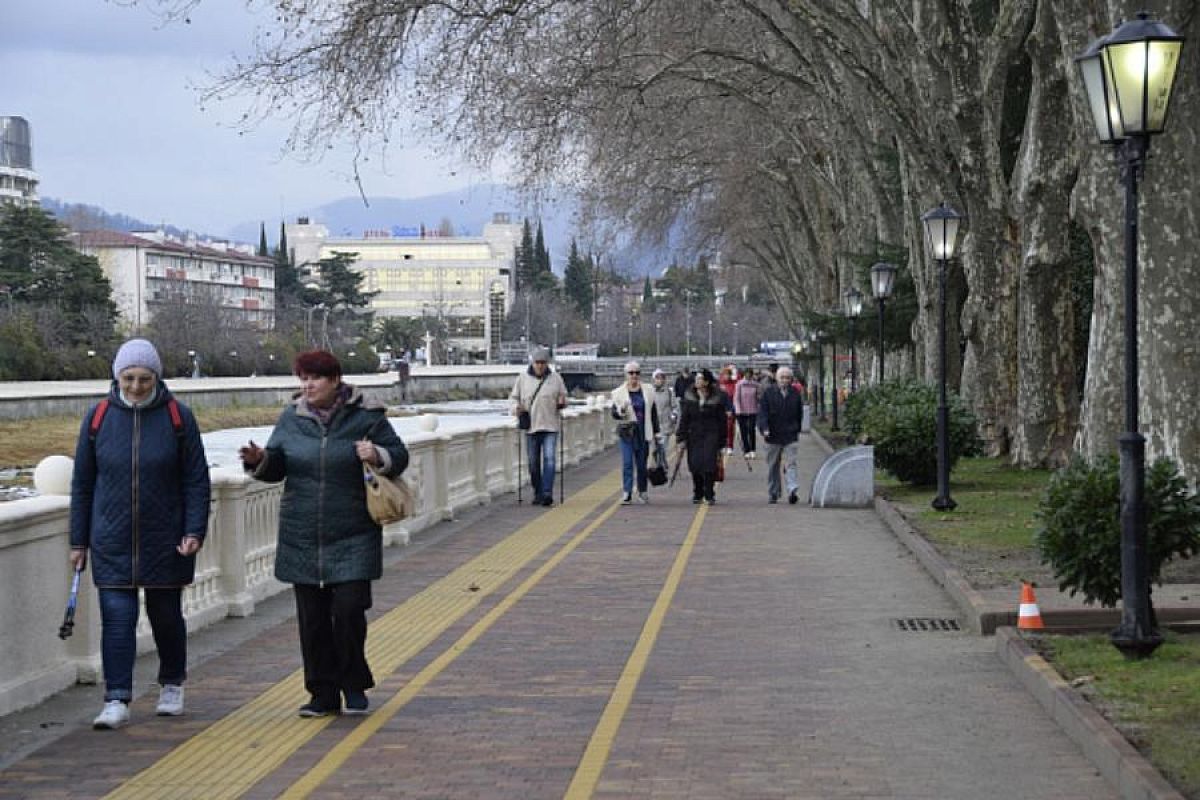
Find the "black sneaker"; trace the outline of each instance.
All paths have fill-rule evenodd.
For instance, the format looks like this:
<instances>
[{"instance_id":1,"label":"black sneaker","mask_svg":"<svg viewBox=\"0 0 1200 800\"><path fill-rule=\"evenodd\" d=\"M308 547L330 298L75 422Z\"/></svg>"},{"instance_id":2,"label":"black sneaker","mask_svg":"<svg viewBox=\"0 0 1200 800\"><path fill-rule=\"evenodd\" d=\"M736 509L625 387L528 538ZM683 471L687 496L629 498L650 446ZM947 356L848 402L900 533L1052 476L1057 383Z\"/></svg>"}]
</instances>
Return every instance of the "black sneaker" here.
<instances>
[{"instance_id":1,"label":"black sneaker","mask_svg":"<svg viewBox=\"0 0 1200 800\"><path fill-rule=\"evenodd\" d=\"M344 700L344 706L343 713L347 715L365 715L369 713L369 701L364 691L347 689L343 690Z\"/></svg>"},{"instance_id":2,"label":"black sneaker","mask_svg":"<svg viewBox=\"0 0 1200 800\"><path fill-rule=\"evenodd\" d=\"M692 504L700 504L702 501L702 497L700 496L693 496L692 500Z\"/></svg>"},{"instance_id":3,"label":"black sneaker","mask_svg":"<svg viewBox=\"0 0 1200 800\"><path fill-rule=\"evenodd\" d=\"M328 705L317 700L313 699L299 708L298 715L303 718L313 718L339 714L340 708L336 705Z\"/></svg>"},{"instance_id":4,"label":"black sneaker","mask_svg":"<svg viewBox=\"0 0 1200 800\"><path fill-rule=\"evenodd\" d=\"M531 502L531 507L537 507L543 505L544 498L539 495L535 495L534 499Z\"/></svg>"},{"instance_id":5,"label":"black sneaker","mask_svg":"<svg viewBox=\"0 0 1200 800\"><path fill-rule=\"evenodd\" d=\"M798 501L797 490L792 490L789 494L788 499L788 504L795 505Z\"/></svg>"},{"instance_id":6,"label":"black sneaker","mask_svg":"<svg viewBox=\"0 0 1200 800\"><path fill-rule=\"evenodd\" d=\"M777 504L778 502L778 497L773 495L769 497L768 503L771 504Z\"/></svg>"},{"instance_id":7,"label":"black sneaker","mask_svg":"<svg viewBox=\"0 0 1200 800\"><path fill-rule=\"evenodd\" d=\"M548 495L543 497L541 501L541 505L545 507L551 507L554 503L552 495Z\"/></svg>"}]
</instances>

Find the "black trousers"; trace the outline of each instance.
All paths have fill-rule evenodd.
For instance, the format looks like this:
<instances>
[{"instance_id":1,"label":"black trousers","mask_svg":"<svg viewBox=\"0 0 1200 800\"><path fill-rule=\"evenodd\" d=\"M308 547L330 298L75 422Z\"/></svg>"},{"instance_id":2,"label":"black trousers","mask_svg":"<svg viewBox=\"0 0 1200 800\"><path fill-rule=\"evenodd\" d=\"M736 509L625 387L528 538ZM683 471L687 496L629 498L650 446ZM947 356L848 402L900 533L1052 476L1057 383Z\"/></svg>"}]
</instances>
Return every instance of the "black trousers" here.
<instances>
[{"instance_id":1,"label":"black trousers","mask_svg":"<svg viewBox=\"0 0 1200 800\"><path fill-rule=\"evenodd\" d=\"M715 499L715 479L716 475L715 471L710 471L706 472L692 472L693 490L693 497L696 499L706 499L711 500Z\"/></svg>"},{"instance_id":2,"label":"black trousers","mask_svg":"<svg viewBox=\"0 0 1200 800\"><path fill-rule=\"evenodd\" d=\"M756 452L756 415L745 414L741 414L736 417L741 438L742 452L745 453Z\"/></svg>"},{"instance_id":3,"label":"black trousers","mask_svg":"<svg viewBox=\"0 0 1200 800\"><path fill-rule=\"evenodd\" d=\"M363 580L323 586L294 584L306 688L315 700L328 707L341 706L340 690L364 691L375 685L365 654L367 629L366 612L372 605L370 581Z\"/></svg>"}]
</instances>

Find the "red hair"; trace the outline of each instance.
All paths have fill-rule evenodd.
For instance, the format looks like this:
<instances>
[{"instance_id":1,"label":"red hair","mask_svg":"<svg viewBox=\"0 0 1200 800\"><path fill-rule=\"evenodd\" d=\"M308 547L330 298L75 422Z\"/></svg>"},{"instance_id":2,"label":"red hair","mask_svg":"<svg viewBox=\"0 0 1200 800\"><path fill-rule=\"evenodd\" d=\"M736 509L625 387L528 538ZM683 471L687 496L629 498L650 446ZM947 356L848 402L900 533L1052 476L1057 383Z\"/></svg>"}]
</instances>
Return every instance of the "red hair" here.
<instances>
[{"instance_id":1,"label":"red hair","mask_svg":"<svg viewBox=\"0 0 1200 800\"><path fill-rule=\"evenodd\" d=\"M293 364L293 373L299 377L306 375L330 378L336 380L340 380L342 376L342 368L340 362L332 353L322 350L313 350L300 353L295 357Z\"/></svg>"}]
</instances>

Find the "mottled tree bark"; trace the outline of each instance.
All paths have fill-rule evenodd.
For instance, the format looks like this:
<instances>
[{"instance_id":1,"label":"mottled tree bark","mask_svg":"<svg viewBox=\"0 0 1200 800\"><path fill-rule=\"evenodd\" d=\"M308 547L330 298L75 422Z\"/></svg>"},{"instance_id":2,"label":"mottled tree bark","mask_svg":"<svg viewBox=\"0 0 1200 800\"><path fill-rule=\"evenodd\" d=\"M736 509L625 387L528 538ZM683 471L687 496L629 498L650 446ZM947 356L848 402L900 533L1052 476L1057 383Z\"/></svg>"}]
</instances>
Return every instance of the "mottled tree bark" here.
<instances>
[{"instance_id":1,"label":"mottled tree bark","mask_svg":"<svg viewBox=\"0 0 1200 800\"><path fill-rule=\"evenodd\" d=\"M1069 240L1069 198L1076 178L1067 69L1052 4L1043 0L1038 7L1035 26L1025 46L1032 63L1033 84L1014 186L1014 213L1021 221L1021 257L1018 310L1018 387L1011 456L1013 463L1027 467L1061 466L1069 457L1078 423L1079 405L1076 384L1074 309L1070 297Z\"/></svg>"}]
</instances>

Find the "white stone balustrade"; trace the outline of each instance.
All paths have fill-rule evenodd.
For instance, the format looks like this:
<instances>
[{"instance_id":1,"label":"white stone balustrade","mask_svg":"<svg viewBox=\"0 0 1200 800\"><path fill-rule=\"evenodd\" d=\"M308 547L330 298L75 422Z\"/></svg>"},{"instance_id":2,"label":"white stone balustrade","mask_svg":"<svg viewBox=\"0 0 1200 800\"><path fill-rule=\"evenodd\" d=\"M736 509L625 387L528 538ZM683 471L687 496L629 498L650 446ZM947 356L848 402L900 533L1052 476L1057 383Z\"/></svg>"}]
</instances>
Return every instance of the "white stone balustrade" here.
<instances>
[{"instance_id":1,"label":"white stone balustrade","mask_svg":"<svg viewBox=\"0 0 1200 800\"><path fill-rule=\"evenodd\" d=\"M0 503L0 711L0 716L36 703L76 682L90 683L100 680L100 625L96 594L88 573L82 577L73 637L63 641L57 637L70 586L68 496L45 496ZM184 593L184 610L191 632L229 616L250 616L258 602L288 587L272 577L281 486L249 480L238 469L212 470L213 495L207 543L198 556L195 582ZM422 432L405 438L411 460L405 475L414 488L418 504L414 516L384 530L384 546L407 544L411 535L473 506L489 503L493 497L515 491L518 475L517 459L524 457L513 421L450 433ZM567 467L600 452L613 442L612 426L603 407L591 403L564 411L564 458ZM151 650L154 645L143 613L138 638L139 653Z\"/></svg>"}]
</instances>

